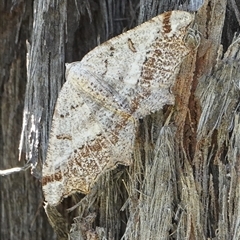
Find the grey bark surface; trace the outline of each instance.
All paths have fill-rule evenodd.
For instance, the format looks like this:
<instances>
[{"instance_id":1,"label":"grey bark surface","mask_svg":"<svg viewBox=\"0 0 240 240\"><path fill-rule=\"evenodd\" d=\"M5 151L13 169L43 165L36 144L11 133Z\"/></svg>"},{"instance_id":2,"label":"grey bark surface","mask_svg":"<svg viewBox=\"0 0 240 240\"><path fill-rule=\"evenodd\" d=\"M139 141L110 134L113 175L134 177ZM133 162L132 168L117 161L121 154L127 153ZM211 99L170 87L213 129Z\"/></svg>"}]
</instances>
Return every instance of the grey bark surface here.
<instances>
[{"instance_id":1,"label":"grey bark surface","mask_svg":"<svg viewBox=\"0 0 240 240\"><path fill-rule=\"evenodd\" d=\"M240 209L239 158L240 154L239 85L240 76L239 53L240 39L237 35L233 40L233 33L239 29L237 11L230 2L223 0L206 0L196 15L196 22L203 38L196 54L185 59L173 90L176 98L176 105L167 107L141 121L135 145L133 165L128 168L121 166L103 176L88 195L76 194L62 203L57 209L45 207L50 222L60 239L102 239L240 239L239 219ZM165 11L182 8L187 11L202 1L191 1L180 6L180 1L136 1L95 1L91 0L81 1L41 1L16 1L7 5L3 0L0 4L1 18L4 24L0 26L3 34L0 39L1 93L0 169L8 169L17 165L19 143L22 126L21 159L31 162L33 169L33 177L28 170L0 178L1 239L56 239L43 210L43 198L41 192L41 166L45 159L52 116L56 100L64 80L65 63L79 60L96 45ZM29 63L26 71L26 39L30 44L28 56ZM73 212L68 213L67 208L77 204ZM17 166L24 166L23 160ZM23 108L23 98L26 102Z\"/></svg>"},{"instance_id":2,"label":"grey bark surface","mask_svg":"<svg viewBox=\"0 0 240 240\"><path fill-rule=\"evenodd\" d=\"M26 39L30 39L32 24L32 1L6 1L0 0L0 70L0 120L1 124L0 135L0 169L6 170L6 169L23 166L25 159L23 158L18 162L19 151L18 150L21 132L24 101L24 97L27 79L26 64ZM47 219L42 208L42 200L41 185L39 181L34 178L29 171L25 172L19 172L13 175L0 176L0 239L9 239L13 240L24 239L47 239L47 235L52 235L53 231L49 226Z\"/></svg>"}]
</instances>

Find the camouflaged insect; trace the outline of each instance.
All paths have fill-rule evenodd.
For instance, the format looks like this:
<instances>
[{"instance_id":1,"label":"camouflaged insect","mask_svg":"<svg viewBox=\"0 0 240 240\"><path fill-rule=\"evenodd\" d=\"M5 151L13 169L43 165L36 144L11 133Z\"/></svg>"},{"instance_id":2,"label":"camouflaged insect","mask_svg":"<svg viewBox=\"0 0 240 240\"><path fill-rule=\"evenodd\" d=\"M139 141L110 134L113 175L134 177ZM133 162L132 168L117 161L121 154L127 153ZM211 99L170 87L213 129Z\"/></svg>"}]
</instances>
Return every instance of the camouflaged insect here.
<instances>
[{"instance_id":1,"label":"camouflaged insect","mask_svg":"<svg viewBox=\"0 0 240 240\"><path fill-rule=\"evenodd\" d=\"M47 156L43 169L42 185L46 201L51 205L57 205L64 198L76 192L88 193L100 175L113 168L118 164L130 165L132 161L132 155L138 119L158 110L167 104L174 104L174 97L170 90L175 81L181 62L192 50L185 41L194 18L192 14L182 11L172 11L160 15L137 27L109 40L91 51L80 61L66 65L66 81L59 95L54 113Z\"/></svg>"}]
</instances>

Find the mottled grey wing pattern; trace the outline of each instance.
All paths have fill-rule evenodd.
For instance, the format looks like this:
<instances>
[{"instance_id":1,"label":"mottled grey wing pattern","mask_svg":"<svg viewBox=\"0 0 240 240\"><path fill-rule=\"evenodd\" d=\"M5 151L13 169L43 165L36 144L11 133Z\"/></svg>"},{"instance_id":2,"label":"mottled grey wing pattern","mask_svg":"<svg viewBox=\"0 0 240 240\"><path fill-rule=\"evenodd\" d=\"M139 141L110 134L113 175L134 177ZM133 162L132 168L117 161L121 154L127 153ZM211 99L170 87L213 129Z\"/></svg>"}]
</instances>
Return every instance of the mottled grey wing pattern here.
<instances>
[{"instance_id":1,"label":"mottled grey wing pattern","mask_svg":"<svg viewBox=\"0 0 240 240\"><path fill-rule=\"evenodd\" d=\"M77 191L87 193L100 175L110 169L114 168L118 163L127 165L131 163L132 154L135 137L137 119L162 108L166 104L174 104L174 97L168 89L173 85L182 60L191 50L186 47L184 40L189 26L193 20L193 15L179 10L162 14L141 25L106 42L90 52L79 62L67 64L66 73L66 81L59 95L54 113L47 158L43 167L43 177L42 181L45 198L50 205L57 205L62 199Z\"/></svg>"},{"instance_id":2,"label":"mottled grey wing pattern","mask_svg":"<svg viewBox=\"0 0 240 240\"><path fill-rule=\"evenodd\" d=\"M111 106L109 107L97 101L91 96L80 90L70 78L64 85L59 96L55 110L53 120L47 159L43 167L43 177L42 181L44 194L46 199L50 205L54 205L60 202L63 197L67 196L76 191L88 193L92 185L102 173L108 169L114 168L117 163L128 165L131 163L131 156L135 135L135 131L136 127L134 119L131 115L125 113L120 110L116 111ZM88 75L85 74L79 78L89 79ZM126 138L126 131L129 136ZM114 97L109 95L109 99Z\"/></svg>"},{"instance_id":3,"label":"mottled grey wing pattern","mask_svg":"<svg viewBox=\"0 0 240 240\"><path fill-rule=\"evenodd\" d=\"M114 89L117 93L121 95L121 102L127 103L133 116L137 118L141 118L160 109L167 104L173 104L174 100L174 96L169 92L169 88L173 85L181 63L184 58L191 50L185 44L185 37L188 32L189 25L193 22L194 18L190 13L179 11L167 12L152 19L131 30L120 35L104 43L87 54L78 64L78 68L85 69L99 76L102 76L102 82Z\"/></svg>"}]
</instances>

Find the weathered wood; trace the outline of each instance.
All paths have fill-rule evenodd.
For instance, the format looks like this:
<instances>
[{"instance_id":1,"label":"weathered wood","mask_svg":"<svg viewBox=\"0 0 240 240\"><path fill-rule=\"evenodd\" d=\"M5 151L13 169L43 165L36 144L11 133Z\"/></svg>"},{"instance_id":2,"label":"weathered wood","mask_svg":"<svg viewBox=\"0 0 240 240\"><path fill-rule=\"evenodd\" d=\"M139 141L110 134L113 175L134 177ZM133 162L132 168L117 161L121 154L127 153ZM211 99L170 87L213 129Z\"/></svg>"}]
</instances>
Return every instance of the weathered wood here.
<instances>
[{"instance_id":1,"label":"weathered wood","mask_svg":"<svg viewBox=\"0 0 240 240\"><path fill-rule=\"evenodd\" d=\"M161 112L145 119L139 129L140 135L135 149L134 164L125 173L120 170L118 178L112 184L114 173L109 173L96 187L100 198L96 203L101 207L93 208L93 204L89 199L93 199L93 195L86 197L90 203L85 206L83 198L80 215L87 214L89 208L99 213L100 220L97 226L103 227L102 234L108 239L119 239L123 233L123 239L186 239L205 239L209 238L228 239L233 237L238 240L239 232L237 218L233 210L234 206L239 204L238 188L236 183L239 181L235 170L238 166L238 148L239 143L236 138L238 129L238 115L236 111L238 104L239 88L233 79L238 79L239 66L237 54L240 39L228 48L232 51L221 61L221 37L224 21L226 6L226 1L211 1L206 3L196 16L196 21L202 34L202 43L195 61L186 59L174 89L176 96L176 105L173 110ZM121 219L127 219L126 226L119 220L121 210L125 210L125 216ZM162 127L171 111L173 116L169 124ZM235 133L233 137L228 136L233 128ZM235 154L235 158L231 150L227 147L229 143ZM210 17L206 15L211 5ZM115 229L126 229L120 232ZM157 135L155 129L160 129ZM195 64L191 69L190 63ZM118 205L120 210L116 211Z\"/></svg>"},{"instance_id":2,"label":"weathered wood","mask_svg":"<svg viewBox=\"0 0 240 240\"><path fill-rule=\"evenodd\" d=\"M25 159L23 157L19 163L18 158L19 153L18 149L21 131L24 101L24 97L27 79L26 64L26 39L30 39L32 24L32 1L0 1L0 86L0 120L1 124L0 139L0 168L5 175L9 172L5 169L14 168L10 171L18 171L21 167L25 165ZM21 172L6 176L0 176L0 239L46 239L54 234L47 221L47 219L42 208L42 199L41 186L38 180L34 179L31 175L30 171L25 172Z\"/></svg>"},{"instance_id":3,"label":"weathered wood","mask_svg":"<svg viewBox=\"0 0 240 240\"><path fill-rule=\"evenodd\" d=\"M100 239L198 239L240 239L238 219L240 209L239 192L239 115L238 110L239 88L239 39L235 39L229 48L234 31L238 29L233 12L240 12L231 8L231 12L226 11L227 0L206 0L196 16L196 22L203 37L197 55L185 60L177 82L173 90L176 97L176 106L168 107L140 121L139 133L135 145L134 164L128 168L120 166L115 170L102 177L89 195L75 194L70 205L66 199L58 209L63 213L63 217L72 229L71 239L95 239L98 235ZM64 81L64 63L79 60L96 45L166 10L177 9L180 1L159 1L155 0L141 1L91 1L41 1L35 1L32 8L30 1L21 1L13 6L1 0L0 10L7 14L0 15L4 22L1 27L3 34L0 39L1 72L1 138L0 151L1 155L0 170L16 166L18 144L21 125L23 96L26 84L25 57L26 53L25 40L29 39L30 46L28 76L25 99L22 147L23 156L26 151L26 159L31 161L35 167L34 175L41 179L41 165L45 158L52 115L58 93ZM39 181L32 178L29 173L17 173L13 175L1 177L1 239L55 239L43 215L42 206L41 187ZM74 202L79 202L74 214L76 218L71 226L66 210ZM33 12L33 27L31 23L31 12ZM222 50L227 51L222 60ZM192 5L201 1L190 1ZM190 5L184 5L182 9L187 9Z\"/></svg>"}]
</instances>

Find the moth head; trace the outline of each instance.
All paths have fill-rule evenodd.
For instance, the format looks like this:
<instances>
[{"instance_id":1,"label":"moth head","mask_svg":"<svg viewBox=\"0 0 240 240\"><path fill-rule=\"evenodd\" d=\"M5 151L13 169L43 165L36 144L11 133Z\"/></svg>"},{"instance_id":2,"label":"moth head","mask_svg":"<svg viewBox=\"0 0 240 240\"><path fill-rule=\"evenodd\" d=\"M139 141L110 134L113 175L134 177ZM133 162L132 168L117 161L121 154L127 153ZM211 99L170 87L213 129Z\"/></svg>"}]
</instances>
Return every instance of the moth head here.
<instances>
[{"instance_id":1,"label":"moth head","mask_svg":"<svg viewBox=\"0 0 240 240\"><path fill-rule=\"evenodd\" d=\"M172 26L172 29L179 30L182 28L188 27L194 20L194 14L188 13L190 12L180 11L173 11L171 15L170 21Z\"/></svg>"},{"instance_id":2,"label":"moth head","mask_svg":"<svg viewBox=\"0 0 240 240\"><path fill-rule=\"evenodd\" d=\"M186 30L191 24L194 20L194 15L188 12L182 11L173 11L171 12L167 12L162 16L164 17L163 22L163 28L167 34L171 35L171 36L182 32L182 30Z\"/></svg>"}]
</instances>

